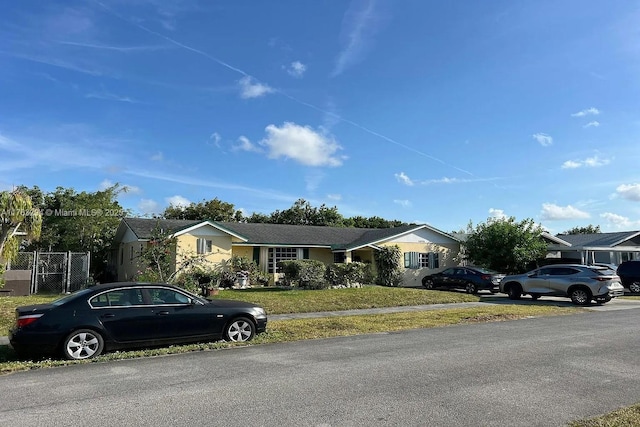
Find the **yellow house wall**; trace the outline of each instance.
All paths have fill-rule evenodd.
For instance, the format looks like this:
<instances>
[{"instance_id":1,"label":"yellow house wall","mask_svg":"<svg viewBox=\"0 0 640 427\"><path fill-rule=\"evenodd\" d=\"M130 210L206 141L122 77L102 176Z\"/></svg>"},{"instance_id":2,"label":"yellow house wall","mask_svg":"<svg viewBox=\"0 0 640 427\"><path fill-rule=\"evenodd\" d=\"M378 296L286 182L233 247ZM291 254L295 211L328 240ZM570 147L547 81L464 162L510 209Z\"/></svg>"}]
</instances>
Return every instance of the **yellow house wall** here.
<instances>
[{"instance_id":1,"label":"yellow house wall","mask_svg":"<svg viewBox=\"0 0 640 427\"><path fill-rule=\"evenodd\" d=\"M213 267L230 259L232 255L231 236L208 236L206 235L200 236L188 234L177 236L177 249L176 264L178 269L188 257L197 255L197 239L200 237L212 241L212 252L204 256L206 263Z\"/></svg>"},{"instance_id":2,"label":"yellow house wall","mask_svg":"<svg viewBox=\"0 0 640 427\"><path fill-rule=\"evenodd\" d=\"M233 247L232 252L234 256L245 257L249 259L249 260L253 260L253 247L247 246L237 246Z\"/></svg>"},{"instance_id":3,"label":"yellow house wall","mask_svg":"<svg viewBox=\"0 0 640 427\"><path fill-rule=\"evenodd\" d=\"M457 257L459 250L459 244L453 242L449 244L441 243L410 243L394 242L382 244L381 246L392 246L397 245L401 251L400 265L403 269L403 281L402 286L411 287L422 286L421 281L425 275L436 273L450 267L458 265ZM420 252L422 253L435 252L439 253L439 268L435 269L423 268L414 269L404 268L404 252Z\"/></svg>"},{"instance_id":4,"label":"yellow house wall","mask_svg":"<svg viewBox=\"0 0 640 427\"><path fill-rule=\"evenodd\" d=\"M322 262L325 264L332 264L334 259L333 254L330 249L322 248L309 248L309 259L313 260L317 260Z\"/></svg>"}]
</instances>

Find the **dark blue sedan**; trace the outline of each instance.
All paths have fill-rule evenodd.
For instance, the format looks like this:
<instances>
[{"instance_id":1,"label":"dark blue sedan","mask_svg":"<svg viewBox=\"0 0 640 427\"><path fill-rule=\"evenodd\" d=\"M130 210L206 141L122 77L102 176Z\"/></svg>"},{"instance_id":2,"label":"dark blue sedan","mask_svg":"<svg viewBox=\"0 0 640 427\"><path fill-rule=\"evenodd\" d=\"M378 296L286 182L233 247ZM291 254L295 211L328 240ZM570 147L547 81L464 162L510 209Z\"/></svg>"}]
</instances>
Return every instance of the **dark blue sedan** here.
<instances>
[{"instance_id":1,"label":"dark blue sedan","mask_svg":"<svg viewBox=\"0 0 640 427\"><path fill-rule=\"evenodd\" d=\"M444 288L453 289L463 289L468 293L474 294L481 290L487 290L493 293L498 291L500 282L505 275L494 271L478 267L463 266L448 268L441 272L423 277L422 284L426 289Z\"/></svg>"},{"instance_id":2,"label":"dark blue sedan","mask_svg":"<svg viewBox=\"0 0 640 427\"><path fill-rule=\"evenodd\" d=\"M9 342L19 355L59 353L68 359L87 359L98 356L105 351L136 347L147 347L225 339L229 341L242 342L251 340L256 334L266 331L267 317L264 309L251 303L228 300L207 300L176 287L166 284L138 283L109 283L84 289L47 304L16 307L16 323L9 333Z\"/></svg>"}]
</instances>

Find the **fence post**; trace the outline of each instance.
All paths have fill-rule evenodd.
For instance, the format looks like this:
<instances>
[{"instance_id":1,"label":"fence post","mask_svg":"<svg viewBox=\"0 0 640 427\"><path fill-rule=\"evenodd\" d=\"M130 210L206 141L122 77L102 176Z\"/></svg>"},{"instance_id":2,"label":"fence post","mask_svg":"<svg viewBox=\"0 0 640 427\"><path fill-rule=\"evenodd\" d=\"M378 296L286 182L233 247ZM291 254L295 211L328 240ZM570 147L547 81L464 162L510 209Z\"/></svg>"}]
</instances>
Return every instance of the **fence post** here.
<instances>
[{"instance_id":1,"label":"fence post","mask_svg":"<svg viewBox=\"0 0 640 427\"><path fill-rule=\"evenodd\" d=\"M68 251L65 255L66 267L65 271L64 284L64 288L63 292L65 293L69 293L70 289L71 269L72 260L71 255L71 251Z\"/></svg>"},{"instance_id":2,"label":"fence post","mask_svg":"<svg viewBox=\"0 0 640 427\"><path fill-rule=\"evenodd\" d=\"M38 257L38 251L34 251L33 253L33 257L32 278L33 276L32 283L32 292L33 294L37 294L38 290L38 262L39 264Z\"/></svg>"}]
</instances>

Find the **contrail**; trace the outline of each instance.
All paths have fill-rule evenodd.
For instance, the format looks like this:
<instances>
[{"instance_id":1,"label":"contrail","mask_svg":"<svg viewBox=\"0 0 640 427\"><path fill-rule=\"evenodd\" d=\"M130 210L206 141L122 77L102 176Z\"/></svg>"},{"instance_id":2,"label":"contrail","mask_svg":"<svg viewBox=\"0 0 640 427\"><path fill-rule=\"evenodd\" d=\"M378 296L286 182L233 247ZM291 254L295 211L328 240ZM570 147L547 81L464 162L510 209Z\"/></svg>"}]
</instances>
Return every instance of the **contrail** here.
<instances>
[{"instance_id":1,"label":"contrail","mask_svg":"<svg viewBox=\"0 0 640 427\"><path fill-rule=\"evenodd\" d=\"M427 154L421 151L401 143L395 140L341 116L299 99L288 94L279 89L274 89L275 92L301 105L308 107L324 114L327 114L341 121L379 138L410 151L452 168L469 175L474 176L471 172L447 163L443 160ZM98 0L93 0L100 6L114 16L148 33L161 38L181 48L203 56L226 68L235 72L243 76L249 77L262 84L262 82L243 70L233 66L208 53L184 44L176 40L150 29L119 14Z\"/></svg>"}]
</instances>

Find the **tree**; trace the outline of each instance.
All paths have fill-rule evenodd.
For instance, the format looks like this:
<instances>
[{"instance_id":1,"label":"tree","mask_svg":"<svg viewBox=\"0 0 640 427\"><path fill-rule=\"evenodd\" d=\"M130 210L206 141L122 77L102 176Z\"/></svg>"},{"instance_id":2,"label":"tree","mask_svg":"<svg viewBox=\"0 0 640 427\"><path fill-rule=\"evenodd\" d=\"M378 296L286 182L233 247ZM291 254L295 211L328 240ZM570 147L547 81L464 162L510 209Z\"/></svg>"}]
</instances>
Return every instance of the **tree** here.
<instances>
[{"instance_id":1,"label":"tree","mask_svg":"<svg viewBox=\"0 0 640 427\"><path fill-rule=\"evenodd\" d=\"M585 234L596 234L601 233L600 225L594 226L590 224L591 225L589 225L585 227L575 227L560 234L568 235Z\"/></svg>"},{"instance_id":2,"label":"tree","mask_svg":"<svg viewBox=\"0 0 640 427\"><path fill-rule=\"evenodd\" d=\"M530 218L517 223L514 217L495 219L491 218L485 223L478 224L468 237L463 246L467 256L475 265L506 273L517 273L525 271L530 263L545 256L547 251L547 245L541 236L543 229Z\"/></svg>"},{"instance_id":3,"label":"tree","mask_svg":"<svg viewBox=\"0 0 640 427\"><path fill-rule=\"evenodd\" d=\"M343 226L344 219L335 206L330 208L323 204L318 208L312 207L309 202L303 199L298 199L290 208L282 211L277 210L271 214L269 223L278 224L303 225L328 226L333 226L338 227Z\"/></svg>"},{"instance_id":4,"label":"tree","mask_svg":"<svg viewBox=\"0 0 640 427\"><path fill-rule=\"evenodd\" d=\"M390 228L404 225L408 225L406 223L398 220L387 220L377 216L374 216L367 218L360 216L356 216L344 220L345 226L360 228Z\"/></svg>"},{"instance_id":5,"label":"tree","mask_svg":"<svg viewBox=\"0 0 640 427\"><path fill-rule=\"evenodd\" d=\"M18 235L19 232L25 232L28 239L37 239L41 234L42 217L40 211L34 208L31 198L24 192L19 190L15 190L10 192L6 191L0 192L0 276L4 270L4 266L5 262L15 259L19 248L20 242Z\"/></svg>"},{"instance_id":6,"label":"tree","mask_svg":"<svg viewBox=\"0 0 640 427\"><path fill-rule=\"evenodd\" d=\"M18 187L23 192L29 194L34 201L34 205L43 213L42 220L42 231L39 241L34 242L27 246L29 250L91 252L91 272L96 280L101 281L112 279L106 275L111 245L121 219L127 215L127 211L123 209L116 199L121 192L126 192L127 188L116 184L106 189L95 192L77 192L72 188L57 187L54 192L46 193L36 186L30 189L25 187Z\"/></svg>"},{"instance_id":7,"label":"tree","mask_svg":"<svg viewBox=\"0 0 640 427\"><path fill-rule=\"evenodd\" d=\"M197 203L192 202L186 207L171 205L166 208L162 216L167 219L200 220L225 221L228 222L239 222L242 218L242 211L236 211L233 204L222 201L215 197L214 199L206 201L204 200Z\"/></svg>"}]
</instances>

